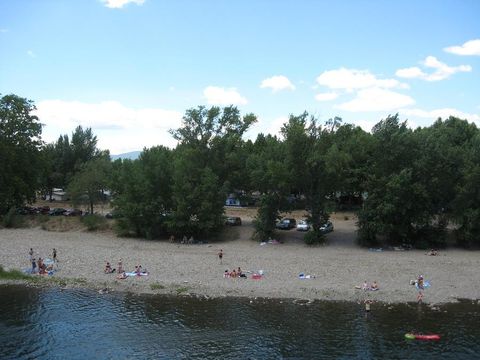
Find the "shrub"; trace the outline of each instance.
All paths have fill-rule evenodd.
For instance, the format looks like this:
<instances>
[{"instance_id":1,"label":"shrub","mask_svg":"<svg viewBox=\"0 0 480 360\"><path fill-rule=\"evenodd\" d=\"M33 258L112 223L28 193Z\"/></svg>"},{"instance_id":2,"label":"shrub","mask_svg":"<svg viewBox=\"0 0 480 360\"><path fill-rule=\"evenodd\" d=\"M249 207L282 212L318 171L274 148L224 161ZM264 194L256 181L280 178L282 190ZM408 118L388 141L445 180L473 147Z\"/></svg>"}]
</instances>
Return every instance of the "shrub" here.
<instances>
[{"instance_id":1,"label":"shrub","mask_svg":"<svg viewBox=\"0 0 480 360\"><path fill-rule=\"evenodd\" d=\"M16 208L12 207L4 216L2 219L2 225L6 228L18 228L23 227L25 226L25 222L23 216L17 214Z\"/></svg>"},{"instance_id":2,"label":"shrub","mask_svg":"<svg viewBox=\"0 0 480 360\"><path fill-rule=\"evenodd\" d=\"M87 215L83 217L82 218L82 223L86 226L89 231L94 231L104 229L107 227L107 222L105 218L101 216L96 214L91 214L93 215Z\"/></svg>"},{"instance_id":3,"label":"shrub","mask_svg":"<svg viewBox=\"0 0 480 360\"><path fill-rule=\"evenodd\" d=\"M11 280L21 280L30 279L31 277L25 274L18 270L15 270L5 271L3 267L0 264L0 279Z\"/></svg>"},{"instance_id":4,"label":"shrub","mask_svg":"<svg viewBox=\"0 0 480 360\"><path fill-rule=\"evenodd\" d=\"M322 244L323 244L326 242L326 238L322 233L314 231L310 231L305 235L304 240L307 245Z\"/></svg>"}]
</instances>

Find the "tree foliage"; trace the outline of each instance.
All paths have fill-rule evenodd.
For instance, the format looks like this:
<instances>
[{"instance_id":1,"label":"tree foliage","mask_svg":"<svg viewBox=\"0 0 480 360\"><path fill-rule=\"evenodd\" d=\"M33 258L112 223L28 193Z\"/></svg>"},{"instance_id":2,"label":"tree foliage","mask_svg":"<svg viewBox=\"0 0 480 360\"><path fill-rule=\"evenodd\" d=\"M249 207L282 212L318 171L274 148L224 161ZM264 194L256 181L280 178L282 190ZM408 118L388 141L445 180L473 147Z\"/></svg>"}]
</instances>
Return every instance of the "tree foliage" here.
<instances>
[{"instance_id":1,"label":"tree foliage","mask_svg":"<svg viewBox=\"0 0 480 360\"><path fill-rule=\"evenodd\" d=\"M0 100L0 214L4 214L12 207L19 206L26 202L32 202L35 198L35 191L38 187L38 179L41 168L39 151L42 144L41 139L42 128L37 116L33 114L35 107L32 101L13 95L5 95Z\"/></svg>"}]
</instances>

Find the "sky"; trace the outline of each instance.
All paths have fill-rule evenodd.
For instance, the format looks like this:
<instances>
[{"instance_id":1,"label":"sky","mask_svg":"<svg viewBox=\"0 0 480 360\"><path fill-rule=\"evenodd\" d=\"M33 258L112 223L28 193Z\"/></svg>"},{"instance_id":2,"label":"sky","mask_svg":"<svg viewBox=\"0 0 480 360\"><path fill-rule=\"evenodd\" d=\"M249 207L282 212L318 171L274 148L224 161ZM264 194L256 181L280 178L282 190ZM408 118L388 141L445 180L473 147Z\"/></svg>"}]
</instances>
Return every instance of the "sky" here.
<instances>
[{"instance_id":1,"label":"sky","mask_svg":"<svg viewBox=\"0 0 480 360\"><path fill-rule=\"evenodd\" d=\"M358 0L321 1L306 0L0 0L0 95L13 94L33 100L43 127L42 139L53 143L62 134L71 134L78 125L91 128L98 139L98 147L116 154L162 145L174 148L176 143L167 130L179 128L186 110L202 105L206 107L236 105L242 114L254 113L259 121L246 133L246 138L255 139L258 133L277 134L290 114L298 115L306 111L316 117L320 123L337 116L368 131L381 120L396 112L412 128L428 126L440 117L456 116L480 124L480 0L404 0L400 1Z\"/></svg>"}]
</instances>

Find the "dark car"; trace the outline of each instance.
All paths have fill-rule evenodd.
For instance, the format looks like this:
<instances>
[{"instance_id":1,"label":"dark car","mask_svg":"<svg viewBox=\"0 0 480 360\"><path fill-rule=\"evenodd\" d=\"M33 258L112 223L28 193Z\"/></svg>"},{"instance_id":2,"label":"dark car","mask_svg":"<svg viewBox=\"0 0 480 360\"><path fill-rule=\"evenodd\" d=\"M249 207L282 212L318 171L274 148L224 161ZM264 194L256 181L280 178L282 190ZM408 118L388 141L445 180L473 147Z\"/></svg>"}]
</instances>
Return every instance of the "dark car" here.
<instances>
[{"instance_id":1,"label":"dark car","mask_svg":"<svg viewBox=\"0 0 480 360\"><path fill-rule=\"evenodd\" d=\"M41 206L36 208L36 213L39 214L48 215L50 211L50 207L48 206Z\"/></svg>"},{"instance_id":2,"label":"dark car","mask_svg":"<svg viewBox=\"0 0 480 360\"><path fill-rule=\"evenodd\" d=\"M278 229L285 230L289 230L296 227L296 220L292 218L285 218L276 224L276 228Z\"/></svg>"},{"instance_id":3,"label":"dark car","mask_svg":"<svg viewBox=\"0 0 480 360\"><path fill-rule=\"evenodd\" d=\"M35 214L35 208L30 206L24 206L17 209L17 214L24 215L28 215Z\"/></svg>"},{"instance_id":4,"label":"dark car","mask_svg":"<svg viewBox=\"0 0 480 360\"><path fill-rule=\"evenodd\" d=\"M54 208L50 210L48 214L51 216L58 216L63 215L66 211L66 209L62 208Z\"/></svg>"},{"instance_id":5,"label":"dark car","mask_svg":"<svg viewBox=\"0 0 480 360\"><path fill-rule=\"evenodd\" d=\"M235 226L242 225L242 221L240 217L227 217L226 221L226 225Z\"/></svg>"},{"instance_id":6,"label":"dark car","mask_svg":"<svg viewBox=\"0 0 480 360\"><path fill-rule=\"evenodd\" d=\"M82 215L82 211L78 209L66 209L66 210L63 214L63 215L68 216L80 216Z\"/></svg>"},{"instance_id":7,"label":"dark car","mask_svg":"<svg viewBox=\"0 0 480 360\"><path fill-rule=\"evenodd\" d=\"M324 234L328 233L333 231L333 226L332 222L328 221L320 227L320 232Z\"/></svg>"}]
</instances>

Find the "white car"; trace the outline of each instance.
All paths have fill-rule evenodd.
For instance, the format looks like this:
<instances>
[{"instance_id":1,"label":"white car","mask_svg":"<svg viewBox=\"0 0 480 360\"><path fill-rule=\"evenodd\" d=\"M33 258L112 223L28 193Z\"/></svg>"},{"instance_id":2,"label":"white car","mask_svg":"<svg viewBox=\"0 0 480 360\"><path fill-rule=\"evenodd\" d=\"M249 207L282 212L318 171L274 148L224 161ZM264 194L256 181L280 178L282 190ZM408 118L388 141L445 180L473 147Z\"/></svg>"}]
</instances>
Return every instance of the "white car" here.
<instances>
[{"instance_id":1,"label":"white car","mask_svg":"<svg viewBox=\"0 0 480 360\"><path fill-rule=\"evenodd\" d=\"M310 225L304 220L300 220L297 225L296 228L297 231L309 231L310 229Z\"/></svg>"}]
</instances>

